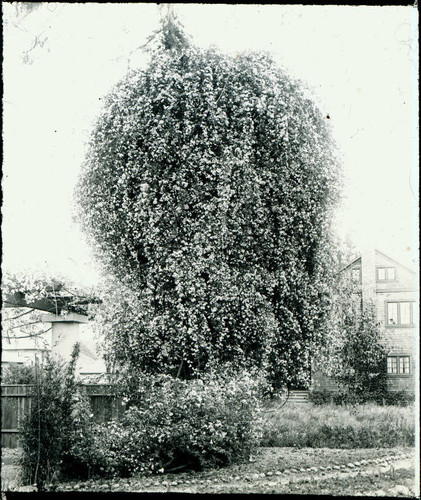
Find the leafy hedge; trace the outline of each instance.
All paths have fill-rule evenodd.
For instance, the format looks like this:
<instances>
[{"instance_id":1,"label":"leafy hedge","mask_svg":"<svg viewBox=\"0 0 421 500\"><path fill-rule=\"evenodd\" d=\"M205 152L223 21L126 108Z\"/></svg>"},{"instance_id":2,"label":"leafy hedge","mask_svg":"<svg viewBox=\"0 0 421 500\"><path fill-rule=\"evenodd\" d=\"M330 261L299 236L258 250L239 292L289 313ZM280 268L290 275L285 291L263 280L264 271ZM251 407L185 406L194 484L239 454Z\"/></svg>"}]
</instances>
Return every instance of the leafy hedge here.
<instances>
[{"instance_id":1,"label":"leafy hedge","mask_svg":"<svg viewBox=\"0 0 421 500\"><path fill-rule=\"evenodd\" d=\"M384 392L382 391L377 394L365 393L357 394L350 392L337 392L337 393L325 390L315 391L309 391L309 401L315 405L323 405L330 404L339 405L360 404L370 402L387 405L400 406L407 406L414 403L415 399L415 395L404 391L390 392Z\"/></svg>"},{"instance_id":2,"label":"leafy hedge","mask_svg":"<svg viewBox=\"0 0 421 500\"><path fill-rule=\"evenodd\" d=\"M395 392L391 392L387 393L384 397L384 401L386 405L405 406L412 405L415 401L415 394L404 392L406 391L399 391Z\"/></svg>"},{"instance_id":3,"label":"leafy hedge","mask_svg":"<svg viewBox=\"0 0 421 500\"><path fill-rule=\"evenodd\" d=\"M259 444L260 435L258 395L256 382L248 374L235 379L225 379L215 376L206 376L199 380L184 381L167 376L149 376L139 381L137 404L132 404L121 419L93 427L91 435L90 462L96 474L108 476L129 476L135 473L154 473L178 471L187 469L202 470L207 468L223 466L246 459ZM81 456L87 451L86 447L80 457L87 462L88 456Z\"/></svg>"},{"instance_id":4,"label":"leafy hedge","mask_svg":"<svg viewBox=\"0 0 421 500\"><path fill-rule=\"evenodd\" d=\"M31 365L11 364L10 366L6 366L2 371L2 384L18 384L29 385L35 383L35 366Z\"/></svg>"}]
</instances>

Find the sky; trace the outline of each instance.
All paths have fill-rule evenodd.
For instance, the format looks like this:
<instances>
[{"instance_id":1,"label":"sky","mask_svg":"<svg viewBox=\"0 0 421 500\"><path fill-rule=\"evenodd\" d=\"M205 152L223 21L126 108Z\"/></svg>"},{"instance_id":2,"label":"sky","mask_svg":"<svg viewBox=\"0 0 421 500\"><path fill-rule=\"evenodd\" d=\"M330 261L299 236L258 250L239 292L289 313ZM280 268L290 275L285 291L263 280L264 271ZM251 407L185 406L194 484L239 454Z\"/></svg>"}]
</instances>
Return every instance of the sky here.
<instances>
[{"instance_id":1,"label":"sky","mask_svg":"<svg viewBox=\"0 0 421 500\"><path fill-rule=\"evenodd\" d=\"M310 87L323 113L329 114L334 138L342 155L345 183L341 203L336 214L335 227L339 235L353 243L358 251L369 244L406 264L418 259L418 100L417 89L418 67L418 10L410 6L391 7L339 6L177 4L175 10L195 45L205 48L213 45L228 53L256 50L268 50L283 69ZM155 4L44 3L30 12L16 13L16 4L3 2L3 149L2 208L3 270L44 272L66 276L82 284L96 284L100 272L73 214L73 194L93 122L100 110L101 98L126 74L128 67L145 67L146 55L139 48L159 25L159 7Z\"/></svg>"}]
</instances>

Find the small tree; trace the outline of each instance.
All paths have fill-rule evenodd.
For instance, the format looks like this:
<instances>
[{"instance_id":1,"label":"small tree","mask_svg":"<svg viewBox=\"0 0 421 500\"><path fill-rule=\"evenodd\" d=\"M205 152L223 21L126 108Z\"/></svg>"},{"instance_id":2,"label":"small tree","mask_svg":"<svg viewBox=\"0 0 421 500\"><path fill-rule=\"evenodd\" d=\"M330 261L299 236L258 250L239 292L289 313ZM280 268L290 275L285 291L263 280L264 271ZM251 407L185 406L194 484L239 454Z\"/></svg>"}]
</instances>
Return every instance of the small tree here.
<instances>
[{"instance_id":1,"label":"small tree","mask_svg":"<svg viewBox=\"0 0 421 500\"><path fill-rule=\"evenodd\" d=\"M387 377L386 364L387 351L383 344L380 325L376 320L375 310L373 304L365 307L360 315L345 318L344 327L344 340L339 350L339 354L342 364L342 369L338 377L339 382L345 386L353 395L362 400L381 397L385 395Z\"/></svg>"},{"instance_id":2,"label":"small tree","mask_svg":"<svg viewBox=\"0 0 421 500\"><path fill-rule=\"evenodd\" d=\"M69 474L78 465L70 451L74 446L74 442L79 430L74 420L75 409L78 414L82 413L77 407L83 399L75 375L76 362L79 355L79 344L75 344L70 362L66 365L49 357L42 369L36 364L35 373L35 383L30 391L31 405L21 424L21 443L23 451L21 462L24 483L35 484L40 491L45 490L47 483L53 483L61 477Z\"/></svg>"},{"instance_id":3,"label":"small tree","mask_svg":"<svg viewBox=\"0 0 421 500\"><path fill-rule=\"evenodd\" d=\"M331 305L330 320L330 326L324 348L320 350L316 366L329 375L333 376L346 392L359 401L382 398L386 392L387 382L386 362L387 350L384 344L382 328L376 317L376 311L374 305L370 303L366 304L362 308L361 291L350 280L348 276L338 275L337 281L334 287L335 291Z\"/></svg>"}]
</instances>

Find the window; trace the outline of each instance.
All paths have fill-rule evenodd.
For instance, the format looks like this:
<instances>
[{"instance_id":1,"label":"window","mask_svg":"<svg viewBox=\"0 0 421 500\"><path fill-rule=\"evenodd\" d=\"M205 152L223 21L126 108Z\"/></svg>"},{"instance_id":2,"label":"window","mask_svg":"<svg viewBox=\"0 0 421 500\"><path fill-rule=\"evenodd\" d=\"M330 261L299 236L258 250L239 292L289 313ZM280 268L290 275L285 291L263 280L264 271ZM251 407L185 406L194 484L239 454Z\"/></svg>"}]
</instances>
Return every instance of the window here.
<instances>
[{"instance_id":1,"label":"window","mask_svg":"<svg viewBox=\"0 0 421 500\"><path fill-rule=\"evenodd\" d=\"M402 375L406 375L410 374L410 356L387 356L387 373L390 374Z\"/></svg>"},{"instance_id":2,"label":"window","mask_svg":"<svg viewBox=\"0 0 421 500\"><path fill-rule=\"evenodd\" d=\"M395 325L402 326L414 325L414 302L386 302L386 326L393 326Z\"/></svg>"},{"instance_id":3,"label":"window","mask_svg":"<svg viewBox=\"0 0 421 500\"><path fill-rule=\"evenodd\" d=\"M399 357L399 372L402 374L409 374L410 370L410 367L409 356L404 356L406 357Z\"/></svg>"},{"instance_id":4,"label":"window","mask_svg":"<svg viewBox=\"0 0 421 500\"><path fill-rule=\"evenodd\" d=\"M398 372L398 358L396 357L388 357L387 360L387 373L390 374L397 374Z\"/></svg>"},{"instance_id":5,"label":"window","mask_svg":"<svg viewBox=\"0 0 421 500\"><path fill-rule=\"evenodd\" d=\"M378 267L377 270L377 281L392 281L396 279L396 272L394 267Z\"/></svg>"},{"instance_id":6,"label":"window","mask_svg":"<svg viewBox=\"0 0 421 500\"><path fill-rule=\"evenodd\" d=\"M352 282L355 283L361 283L361 268L357 267L359 268L354 268L351 270Z\"/></svg>"}]
</instances>

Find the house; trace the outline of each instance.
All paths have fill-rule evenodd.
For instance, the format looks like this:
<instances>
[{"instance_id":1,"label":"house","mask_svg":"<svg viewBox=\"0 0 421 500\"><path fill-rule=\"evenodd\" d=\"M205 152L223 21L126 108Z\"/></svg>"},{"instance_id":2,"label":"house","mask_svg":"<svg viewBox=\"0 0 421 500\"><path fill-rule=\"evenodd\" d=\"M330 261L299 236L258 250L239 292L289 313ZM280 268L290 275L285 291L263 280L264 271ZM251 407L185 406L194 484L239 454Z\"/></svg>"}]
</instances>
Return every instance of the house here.
<instances>
[{"instance_id":1,"label":"house","mask_svg":"<svg viewBox=\"0 0 421 500\"><path fill-rule=\"evenodd\" d=\"M48 353L65 361L69 361L75 343L80 342L80 352L76 367L76 372L83 381L96 383L106 381L106 368L104 360L97 352L94 329L92 323L88 321L87 317L79 314L63 313L59 315L49 314L42 316L42 322L51 324L51 328L41 335L19 335L19 331L9 336L3 334L1 364L3 368L13 364L34 364L36 360L42 364Z\"/></svg>"},{"instance_id":2,"label":"house","mask_svg":"<svg viewBox=\"0 0 421 500\"><path fill-rule=\"evenodd\" d=\"M348 274L355 285L356 292L355 297L361 301L361 307L372 303L375 308L377 322L381 325L385 347L388 351L387 362L388 391L398 391L415 392L415 374L418 360L419 320L418 316L419 304L414 270L379 251L372 248L367 248L359 256L340 271ZM313 388L335 391L339 388L332 378L316 372L313 383Z\"/></svg>"},{"instance_id":3,"label":"house","mask_svg":"<svg viewBox=\"0 0 421 500\"><path fill-rule=\"evenodd\" d=\"M31 337L18 339L13 337L5 336L2 340L2 348L1 363L2 367L14 364L33 364L37 358L40 363L43 362L47 353L50 349L47 339L41 339L38 337Z\"/></svg>"},{"instance_id":4,"label":"house","mask_svg":"<svg viewBox=\"0 0 421 500\"><path fill-rule=\"evenodd\" d=\"M75 372L85 381L104 381L106 376L105 362L97 352L93 322L88 320L86 306L97 299L81 297L76 293L69 292L60 282L53 281L51 286L46 286L47 295L31 301L28 303L24 292L17 291L5 297L4 303L5 307L16 311L16 318L30 314L37 317L26 316L28 325L35 323L44 323L40 332L34 331L28 336L28 332L16 330L20 326L13 326L8 333L7 318L3 318L4 328L2 335L2 367L12 364L29 364L34 363L36 359L41 362L45 359L46 353L51 352L52 356L69 362L75 342L80 342L80 352ZM39 311L47 313L39 317ZM51 327L45 329L45 323ZM25 327L25 321L21 322Z\"/></svg>"}]
</instances>

